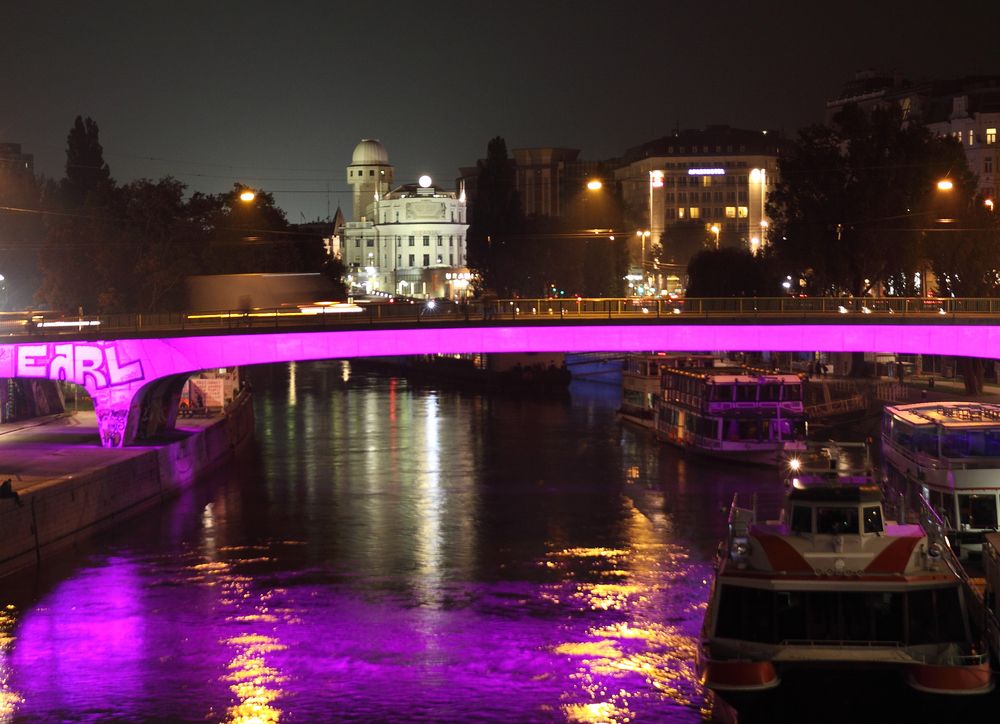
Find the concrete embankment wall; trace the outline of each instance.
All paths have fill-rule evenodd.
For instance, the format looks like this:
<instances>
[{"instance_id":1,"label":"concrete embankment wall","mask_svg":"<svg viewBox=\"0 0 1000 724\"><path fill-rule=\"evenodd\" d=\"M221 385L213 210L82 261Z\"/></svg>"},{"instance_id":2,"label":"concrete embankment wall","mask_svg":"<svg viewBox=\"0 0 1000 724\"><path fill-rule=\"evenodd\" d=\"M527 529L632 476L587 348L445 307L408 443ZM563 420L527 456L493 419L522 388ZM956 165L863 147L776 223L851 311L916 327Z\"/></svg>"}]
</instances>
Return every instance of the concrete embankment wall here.
<instances>
[{"instance_id":1,"label":"concrete embankment wall","mask_svg":"<svg viewBox=\"0 0 1000 724\"><path fill-rule=\"evenodd\" d=\"M86 538L156 504L188 487L201 475L231 459L243 444L252 439L254 422L252 402L249 395L244 395L231 405L225 416L198 432L178 441L145 451L127 459L79 474L55 479L21 494L19 506L6 499L0 509L0 577L37 564L46 556Z\"/></svg>"}]
</instances>

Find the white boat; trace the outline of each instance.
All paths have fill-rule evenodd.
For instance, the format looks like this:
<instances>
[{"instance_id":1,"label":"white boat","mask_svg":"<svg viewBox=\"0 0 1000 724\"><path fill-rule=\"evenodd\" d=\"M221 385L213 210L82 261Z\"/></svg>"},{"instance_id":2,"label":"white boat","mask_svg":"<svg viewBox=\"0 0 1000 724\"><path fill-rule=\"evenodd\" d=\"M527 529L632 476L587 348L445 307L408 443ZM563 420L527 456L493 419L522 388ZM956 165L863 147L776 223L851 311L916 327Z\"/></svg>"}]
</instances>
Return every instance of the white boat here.
<instances>
[{"instance_id":1,"label":"white boat","mask_svg":"<svg viewBox=\"0 0 1000 724\"><path fill-rule=\"evenodd\" d=\"M663 370L673 368L698 369L711 369L718 359L713 355L678 354L662 353L631 353L626 355L622 375L622 403L618 413L622 419L651 430L655 429L655 401L661 394L661 374Z\"/></svg>"},{"instance_id":2,"label":"white boat","mask_svg":"<svg viewBox=\"0 0 1000 724\"><path fill-rule=\"evenodd\" d=\"M924 507L920 523L895 522L884 515L881 491L866 464L851 465L846 445L827 444L811 448L792 475L784 511L778 520L758 522L755 507L741 507L735 498L730 512L728 537L720 548L714 582L703 625L698 662L706 686L726 697L738 697L777 688L785 675L798 671L827 672L861 677L865 671L900 675L913 689L934 694L985 694L994 688L989 658L969 615L972 593L962 568L949 549L933 512Z\"/></svg>"},{"instance_id":3,"label":"white boat","mask_svg":"<svg viewBox=\"0 0 1000 724\"><path fill-rule=\"evenodd\" d=\"M952 543L964 555L981 552L984 533L996 531L998 527L998 494L1000 490L1000 404L956 401L952 402L927 402L886 407L883 414L881 438L887 487L924 498L945 522Z\"/></svg>"},{"instance_id":4,"label":"white boat","mask_svg":"<svg viewBox=\"0 0 1000 724\"><path fill-rule=\"evenodd\" d=\"M716 368L705 370L672 367L661 370L661 394L655 401L656 438L701 454L742 462L777 465L786 455L805 448L806 424L803 400L803 381L799 374L766 371L747 367Z\"/></svg>"}]
</instances>

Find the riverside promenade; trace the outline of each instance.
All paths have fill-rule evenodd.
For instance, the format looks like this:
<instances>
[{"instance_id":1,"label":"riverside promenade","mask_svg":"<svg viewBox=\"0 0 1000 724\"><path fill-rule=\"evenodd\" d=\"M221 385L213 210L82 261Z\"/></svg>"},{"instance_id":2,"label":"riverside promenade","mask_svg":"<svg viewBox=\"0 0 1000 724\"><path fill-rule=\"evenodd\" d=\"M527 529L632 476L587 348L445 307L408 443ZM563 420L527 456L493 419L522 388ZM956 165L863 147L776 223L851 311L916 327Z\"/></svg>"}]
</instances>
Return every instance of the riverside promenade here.
<instances>
[{"instance_id":1,"label":"riverside promenade","mask_svg":"<svg viewBox=\"0 0 1000 724\"><path fill-rule=\"evenodd\" d=\"M176 430L150 444L123 448L102 448L96 416L92 411L68 413L0 425L0 483L10 480L12 495L0 498L0 577L40 563L43 558L162 501L194 483L198 476L229 460L253 435L253 407L249 393L239 396L224 413L216 417L179 420Z\"/></svg>"}]
</instances>

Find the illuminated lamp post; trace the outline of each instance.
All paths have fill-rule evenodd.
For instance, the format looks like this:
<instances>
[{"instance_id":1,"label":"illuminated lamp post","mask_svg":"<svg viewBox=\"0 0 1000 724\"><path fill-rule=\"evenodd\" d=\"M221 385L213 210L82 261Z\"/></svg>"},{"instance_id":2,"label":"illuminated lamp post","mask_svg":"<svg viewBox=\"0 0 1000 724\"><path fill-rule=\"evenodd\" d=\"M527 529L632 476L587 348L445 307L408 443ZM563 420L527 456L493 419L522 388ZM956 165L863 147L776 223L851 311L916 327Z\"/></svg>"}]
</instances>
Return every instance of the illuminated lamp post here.
<instances>
[{"instance_id":1,"label":"illuminated lamp post","mask_svg":"<svg viewBox=\"0 0 1000 724\"><path fill-rule=\"evenodd\" d=\"M716 223L711 225L710 230L715 236L716 249L720 249L720 237L721 229L720 225Z\"/></svg>"},{"instance_id":2,"label":"illuminated lamp post","mask_svg":"<svg viewBox=\"0 0 1000 724\"><path fill-rule=\"evenodd\" d=\"M646 241L651 235L651 230L640 230L635 233L640 239L641 252L640 265L643 274L645 274L645 248Z\"/></svg>"}]
</instances>

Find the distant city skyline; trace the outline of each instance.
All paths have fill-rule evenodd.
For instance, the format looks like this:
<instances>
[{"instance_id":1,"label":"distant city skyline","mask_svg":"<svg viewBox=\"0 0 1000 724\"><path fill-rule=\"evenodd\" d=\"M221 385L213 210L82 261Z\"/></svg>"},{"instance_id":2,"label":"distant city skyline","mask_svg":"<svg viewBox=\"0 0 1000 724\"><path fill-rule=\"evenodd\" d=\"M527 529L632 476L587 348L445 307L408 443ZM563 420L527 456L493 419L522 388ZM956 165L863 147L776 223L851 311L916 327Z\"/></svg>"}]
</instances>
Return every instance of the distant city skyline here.
<instances>
[{"instance_id":1,"label":"distant city skyline","mask_svg":"<svg viewBox=\"0 0 1000 724\"><path fill-rule=\"evenodd\" d=\"M578 147L584 160L606 159L675 130L716 124L781 130L791 136L802 126L823 120L825 105L858 70L872 68L913 79L999 73L994 35L1000 21L1000 8L984 2L953 2L946 13L933 2L841 3L836 8L763 2L719 12L685 4L618 2L612 12L597 2L506 3L501 6L443 2L428 6L388 2L375 7L302 1L284 9L259 2L173 3L170 7L80 4L58 1L30 5L0 0L0 13L8 29L0 53L0 142L20 143L24 153L34 155L36 172L58 179L63 174L66 135L76 115L92 117L99 125L107 163L118 182L173 175L194 191L220 192L239 181L272 192L291 222L310 221L351 205L351 194L343 171L361 138L380 138L396 171L396 183L412 182L425 173L450 188L460 169L483 157L490 137L504 136L509 149L538 146Z\"/></svg>"}]
</instances>

